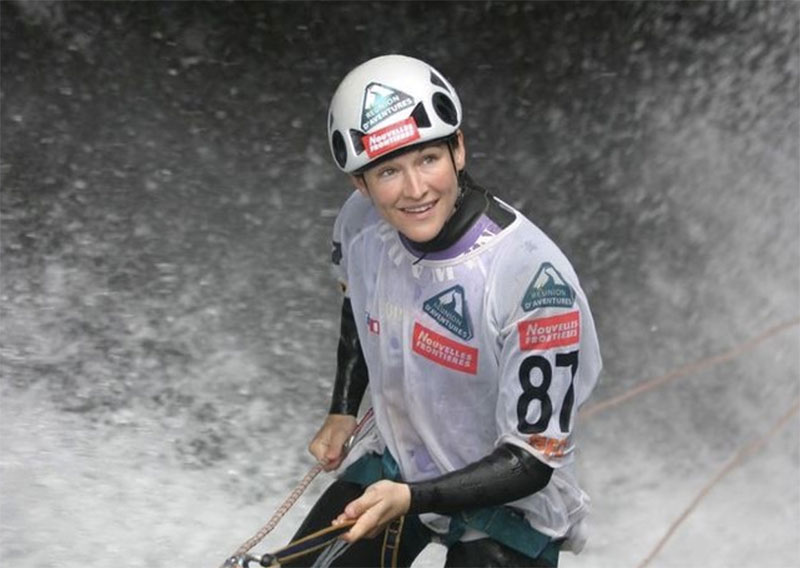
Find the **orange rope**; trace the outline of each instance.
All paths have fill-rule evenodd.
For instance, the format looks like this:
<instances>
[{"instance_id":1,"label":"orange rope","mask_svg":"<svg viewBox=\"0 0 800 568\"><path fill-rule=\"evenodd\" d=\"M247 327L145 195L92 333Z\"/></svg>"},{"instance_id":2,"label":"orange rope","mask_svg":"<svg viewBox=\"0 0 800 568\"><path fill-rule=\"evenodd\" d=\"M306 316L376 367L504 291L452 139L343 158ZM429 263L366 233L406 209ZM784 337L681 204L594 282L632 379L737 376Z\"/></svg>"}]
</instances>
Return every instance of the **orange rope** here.
<instances>
[{"instance_id":1,"label":"orange rope","mask_svg":"<svg viewBox=\"0 0 800 568\"><path fill-rule=\"evenodd\" d=\"M300 497L308 486L313 480L323 469L322 464L315 464L309 471L274 514L267 524L262 527L255 535L243 543L237 550L234 555L239 556L247 552L260 542L269 533L274 529L282 518Z\"/></svg>"},{"instance_id":2,"label":"orange rope","mask_svg":"<svg viewBox=\"0 0 800 568\"><path fill-rule=\"evenodd\" d=\"M314 479L323 469L322 464L316 464L309 471L276 511L268 522L252 537L243 543L232 556L223 565L223 567L231 565L230 561L244 555L251 549L264 539L277 525L284 516L300 497ZM355 439L374 412L371 407L362 417L354 430L351 439Z\"/></svg>"},{"instance_id":3,"label":"orange rope","mask_svg":"<svg viewBox=\"0 0 800 568\"><path fill-rule=\"evenodd\" d=\"M705 368L725 362L734 358L755 347L769 338L789 328L800 325L800 317L772 327L755 337L740 343L722 354L705 358L683 366L667 374L645 382L617 396L589 406L579 413L580 420L585 420L598 413L618 405L644 393L652 390L667 383Z\"/></svg>"},{"instance_id":4,"label":"orange rope","mask_svg":"<svg viewBox=\"0 0 800 568\"><path fill-rule=\"evenodd\" d=\"M667 374L645 382L617 396L587 407L578 414L582 422L599 413L628 401L641 394L648 392L677 379L735 358L783 331L800 324L800 316L788 321L769 328L760 334L738 344L721 354L705 358L685 365ZM763 437L742 447L723 469L712 478L683 512L671 525L665 534L645 559L639 564L638 568L644 568L655 558L679 527L699 505L700 501L729 473L749 456L757 451L788 422L792 415L800 411L800 401L797 401L773 426Z\"/></svg>"},{"instance_id":5,"label":"orange rope","mask_svg":"<svg viewBox=\"0 0 800 568\"><path fill-rule=\"evenodd\" d=\"M759 439L746 445L718 472L710 482L706 484L685 510L672 524L647 557L639 564L637 568L645 568L662 549L678 528L698 506L701 500L707 496L711 491L723 478L748 457L762 448L773 436L779 432L800 409L800 401L798 399L788 411L775 422L770 430Z\"/></svg>"}]
</instances>

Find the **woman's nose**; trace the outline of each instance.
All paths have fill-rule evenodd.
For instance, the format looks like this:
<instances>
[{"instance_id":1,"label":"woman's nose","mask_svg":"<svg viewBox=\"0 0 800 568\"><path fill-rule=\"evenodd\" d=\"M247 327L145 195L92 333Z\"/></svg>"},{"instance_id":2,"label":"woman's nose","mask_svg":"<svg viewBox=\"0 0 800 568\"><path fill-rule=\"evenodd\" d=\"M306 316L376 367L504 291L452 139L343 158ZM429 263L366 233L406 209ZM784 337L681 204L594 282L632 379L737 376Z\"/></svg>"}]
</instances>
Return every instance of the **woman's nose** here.
<instances>
[{"instance_id":1,"label":"woman's nose","mask_svg":"<svg viewBox=\"0 0 800 568\"><path fill-rule=\"evenodd\" d=\"M422 177L415 171L412 170L407 173L405 187L405 196L416 200L421 198L425 193L425 186Z\"/></svg>"}]
</instances>

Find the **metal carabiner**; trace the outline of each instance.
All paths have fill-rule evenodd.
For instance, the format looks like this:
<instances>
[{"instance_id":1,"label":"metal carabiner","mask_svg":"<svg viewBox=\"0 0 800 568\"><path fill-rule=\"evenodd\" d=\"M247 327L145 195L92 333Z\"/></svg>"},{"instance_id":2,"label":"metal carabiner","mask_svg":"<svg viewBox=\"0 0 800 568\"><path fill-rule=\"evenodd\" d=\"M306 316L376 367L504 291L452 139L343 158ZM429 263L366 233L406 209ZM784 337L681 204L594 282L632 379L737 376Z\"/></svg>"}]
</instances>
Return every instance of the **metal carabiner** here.
<instances>
[{"instance_id":1,"label":"metal carabiner","mask_svg":"<svg viewBox=\"0 0 800 568\"><path fill-rule=\"evenodd\" d=\"M252 561L263 567L278 566L277 562L277 558L273 555L267 553L260 557L245 553L229 557L224 563L221 568L249 568Z\"/></svg>"}]
</instances>

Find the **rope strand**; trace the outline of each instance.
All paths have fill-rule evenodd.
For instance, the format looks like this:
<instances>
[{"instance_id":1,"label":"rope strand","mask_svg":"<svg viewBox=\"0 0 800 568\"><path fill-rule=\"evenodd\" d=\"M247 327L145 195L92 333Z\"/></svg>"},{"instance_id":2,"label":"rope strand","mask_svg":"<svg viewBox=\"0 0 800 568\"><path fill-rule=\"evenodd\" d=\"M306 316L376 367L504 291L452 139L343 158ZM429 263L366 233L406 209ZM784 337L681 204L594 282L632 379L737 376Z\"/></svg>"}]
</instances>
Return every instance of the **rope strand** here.
<instances>
[{"instance_id":1,"label":"rope strand","mask_svg":"<svg viewBox=\"0 0 800 568\"><path fill-rule=\"evenodd\" d=\"M672 523L664 535L644 560L636 568L645 568L663 548L679 527L698 506L701 500L707 496L711 491L722 479L747 458L759 450L774 436L779 432L800 409L800 400L794 403L790 409L773 424L769 431L760 438L742 447L737 453L703 488L676 520Z\"/></svg>"},{"instance_id":2,"label":"rope strand","mask_svg":"<svg viewBox=\"0 0 800 568\"><path fill-rule=\"evenodd\" d=\"M639 395L650 391L664 384L700 370L709 367L728 361L755 347L771 337L787 329L800 325L800 316L769 328L757 336L741 342L730 349L718 355L707 357L680 367L664 375L644 382L616 396L588 406L578 414L582 422L594 415L627 401Z\"/></svg>"},{"instance_id":3,"label":"rope strand","mask_svg":"<svg viewBox=\"0 0 800 568\"><path fill-rule=\"evenodd\" d=\"M280 521L296 502L314 479L323 469L322 464L317 464L308 471L308 472L283 503L276 511L268 522L252 537L243 543L237 550L234 555L239 556L246 553L259 543L277 526Z\"/></svg>"},{"instance_id":4,"label":"rope strand","mask_svg":"<svg viewBox=\"0 0 800 568\"><path fill-rule=\"evenodd\" d=\"M224 568L235 564L238 558L242 557L265 538L276 526L301 496L310 484L323 469L323 465L319 463L312 467L275 512L268 522L253 536L242 544L236 551L222 566ZM350 439L351 443L345 447L346 452L351 444L358 440L358 436L373 416L373 409L370 408L357 424Z\"/></svg>"}]
</instances>

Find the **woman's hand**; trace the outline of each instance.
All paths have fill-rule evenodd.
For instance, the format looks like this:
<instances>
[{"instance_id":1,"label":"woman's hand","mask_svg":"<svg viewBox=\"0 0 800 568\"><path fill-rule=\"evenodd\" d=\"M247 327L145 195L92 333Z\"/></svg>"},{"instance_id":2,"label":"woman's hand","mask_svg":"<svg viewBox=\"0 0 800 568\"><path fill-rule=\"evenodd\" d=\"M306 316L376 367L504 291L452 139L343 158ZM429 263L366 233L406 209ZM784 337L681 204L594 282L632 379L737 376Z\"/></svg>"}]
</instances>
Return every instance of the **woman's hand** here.
<instances>
[{"instance_id":1,"label":"woman's hand","mask_svg":"<svg viewBox=\"0 0 800 568\"><path fill-rule=\"evenodd\" d=\"M341 538L346 541L352 543L366 536L372 538L378 535L388 523L409 511L411 496L409 485L385 480L381 480L368 487L362 496L348 504L343 513L333 520L334 525L353 520L357 522Z\"/></svg>"},{"instance_id":2,"label":"woman's hand","mask_svg":"<svg viewBox=\"0 0 800 568\"><path fill-rule=\"evenodd\" d=\"M344 451L344 445L353 433L357 424L356 418L350 415L342 414L330 414L314 437L309 445L309 452L322 464L324 471L330 471L338 468L345 456Z\"/></svg>"}]
</instances>

